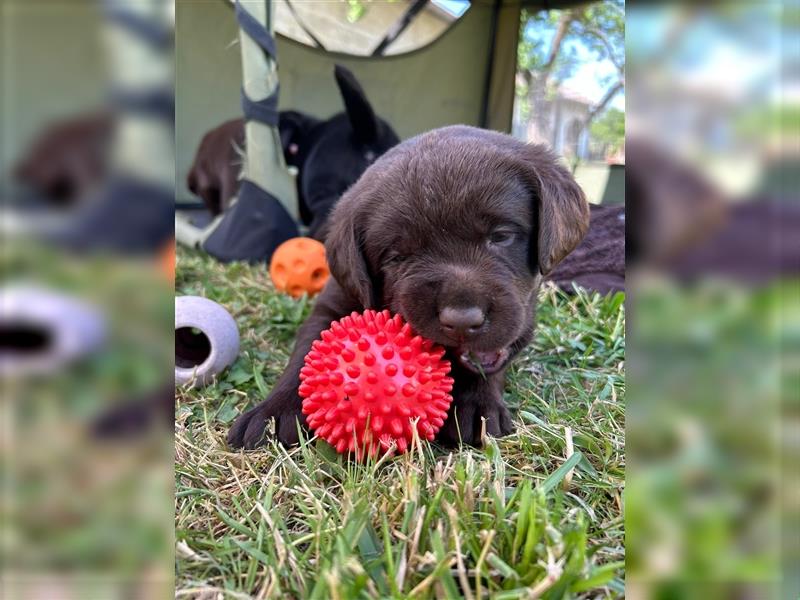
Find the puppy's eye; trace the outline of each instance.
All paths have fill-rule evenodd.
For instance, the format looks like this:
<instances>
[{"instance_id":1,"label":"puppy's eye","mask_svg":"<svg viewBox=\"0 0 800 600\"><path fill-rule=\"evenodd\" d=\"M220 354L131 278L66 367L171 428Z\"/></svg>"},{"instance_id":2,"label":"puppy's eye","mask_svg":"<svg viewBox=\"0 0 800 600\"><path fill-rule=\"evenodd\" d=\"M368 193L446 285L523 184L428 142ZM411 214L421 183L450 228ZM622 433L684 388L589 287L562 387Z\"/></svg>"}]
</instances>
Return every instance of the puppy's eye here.
<instances>
[{"instance_id":1,"label":"puppy's eye","mask_svg":"<svg viewBox=\"0 0 800 600\"><path fill-rule=\"evenodd\" d=\"M516 235L514 231L499 230L491 233L488 239L489 246L504 247L510 246L516 239Z\"/></svg>"},{"instance_id":2,"label":"puppy's eye","mask_svg":"<svg viewBox=\"0 0 800 600\"><path fill-rule=\"evenodd\" d=\"M407 257L405 255L393 254L394 255L387 256L384 261L385 265L398 265L405 261Z\"/></svg>"}]
</instances>

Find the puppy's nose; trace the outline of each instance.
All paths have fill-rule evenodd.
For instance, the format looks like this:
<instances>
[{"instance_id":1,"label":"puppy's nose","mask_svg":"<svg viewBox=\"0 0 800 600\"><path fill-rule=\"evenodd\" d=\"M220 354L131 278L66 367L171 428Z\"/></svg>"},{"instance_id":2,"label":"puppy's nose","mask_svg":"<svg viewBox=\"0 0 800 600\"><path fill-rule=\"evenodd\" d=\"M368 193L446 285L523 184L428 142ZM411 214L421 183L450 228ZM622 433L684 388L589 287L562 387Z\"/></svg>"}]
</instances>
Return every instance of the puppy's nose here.
<instances>
[{"instance_id":1,"label":"puppy's nose","mask_svg":"<svg viewBox=\"0 0 800 600\"><path fill-rule=\"evenodd\" d=\"M439 316L439 321L444 331L449 334L462 336L476 333L481 327L485 320L485 316L482 310L477 307L453 307L447 306L440 311Z\"/></svg>"}]
</instances>

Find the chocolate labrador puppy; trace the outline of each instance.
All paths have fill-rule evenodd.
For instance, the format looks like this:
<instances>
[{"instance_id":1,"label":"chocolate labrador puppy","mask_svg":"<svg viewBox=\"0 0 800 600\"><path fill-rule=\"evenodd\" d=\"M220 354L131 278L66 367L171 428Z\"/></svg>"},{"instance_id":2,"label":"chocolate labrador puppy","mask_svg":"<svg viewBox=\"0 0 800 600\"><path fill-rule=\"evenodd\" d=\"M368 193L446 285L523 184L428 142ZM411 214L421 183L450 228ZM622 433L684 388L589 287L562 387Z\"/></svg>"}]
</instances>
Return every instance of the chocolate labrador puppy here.
<instances>
[{"instance_id":1,"label":"chocolate labrador puppy","mask_svg":"<svg viewBox=\"0 0 800 600\"><path fill-rule=\"evenodd\" d=\"M298 443L297 423L305 424L298 392L299 372L313 340L336 319L365 308L388 309L403 316L418 333L446 347L455 383L450 414L436 439L445 444L480 444L482 418L490 435L501 436L513 432L511 417L503 401L504 373L510 361L530 342L534 326L536 297L540 281L583 239L589 224L589 210L582 191L550 151L541 146L525 144L506 135L464 126L452 126L426 133L400 144L376 161L345 194L332 212L326 246L332 277L318 299L313 312L301 328L289 365L266 400L239 417L227 436L230 446L252 448L263 440L267 421L275 419L277 438L285 444Z\"/></svg>"},{"instance_id":2,"label":"chocolate labrador puppy","mask_svg":"<svg viewBox=\"0 0 800 600\"><path fill-rule=\"evenodd\" d=\"M245 145L245 121L240 117L225 122L206 133L200 142L191 168L187 176L187 188L201 198L209 211L216 216L225 210L239 189L239 177ZM279 115L279 128L280 138L286 164L300 168L309 144L308 132L319 124L319 120L298 111L281 111Z\"/></svg>"},{"instance_id":3,"label":"chocolate labrador puppy","mask_svg":"<svg viewBox=\"0 0 800 600\"><path fill-rule=\"evenodd\" d=\"M84 198L108 173L110 144L114 126L113 114L105 111L95 111L66 119L49 125L35 138L30 146L15 165L13 171L14 179L36 191L40 197L55 206L69 206Z\"/></svg>"}]
</instances>

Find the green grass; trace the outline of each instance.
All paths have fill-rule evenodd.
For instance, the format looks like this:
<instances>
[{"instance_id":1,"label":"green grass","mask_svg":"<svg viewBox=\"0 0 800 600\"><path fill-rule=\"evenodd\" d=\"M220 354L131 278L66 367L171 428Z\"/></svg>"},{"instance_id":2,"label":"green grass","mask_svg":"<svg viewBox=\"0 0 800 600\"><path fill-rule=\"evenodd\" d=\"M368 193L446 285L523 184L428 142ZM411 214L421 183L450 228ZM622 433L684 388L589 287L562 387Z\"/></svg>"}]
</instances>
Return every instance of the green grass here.
<instances>
[{"instance_id":1,"label":"green grass","mask_svg":"<svg viewBox=\"0 0 800 600\"><path fill-rule=\"evenodd\" d=\"M294 335L313 303L305 298L297 301L274 292L264 267L219 264L198 254L184 251L179 254L176 294L200 294L222 303L236 318L242 337L240 358L216 383L201 390L178 390L176 406L176 489L177 592L178 597L274 598L515 598L622 597L624 561L623 495L624 485L624 310L621 296L605 298L580 293L570 298L549 287L541 292L538 329L533 345L511 366L505 395L515 417L516 433L480 448L451 452L427 443L404 456L365 464L350 463L313 438L290 450L273 443L253 452L232 452L225 445L226 430L238 414L263 399L286 363Z\"/></svg>"},{"instance_id":2,"label":"green grass","mask_svg":"<svg viewBox=\"0 0 800 600\"><path fill-rule=\"evenodd\" d=\"M161 427L139 438L97 440L91 433L93 422L117 403L150 392L172 378L172 327L174 316L172 283L150 262L100 255L78 257L29 241L14 239L0 254L0 275L6 285L22 283L75 299L92 307L105 323L107 337L100 349L65 367L41 377L12 377L2 381L0 464L0 528L3 532L2 564L0 568L0 597L60 596L89 599L123 597L134 589L145 598L161 597L172 587L172 468L172 440Z\"/></svg>"}]
</instances>

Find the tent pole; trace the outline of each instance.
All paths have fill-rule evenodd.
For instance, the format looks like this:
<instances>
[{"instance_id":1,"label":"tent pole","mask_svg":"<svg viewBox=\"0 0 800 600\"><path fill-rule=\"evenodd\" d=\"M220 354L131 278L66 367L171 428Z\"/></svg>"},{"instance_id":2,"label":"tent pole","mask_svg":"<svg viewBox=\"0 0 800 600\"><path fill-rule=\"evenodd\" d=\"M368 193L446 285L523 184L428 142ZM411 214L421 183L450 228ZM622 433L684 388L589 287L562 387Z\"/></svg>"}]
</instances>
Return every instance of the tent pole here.
<instances>
[{"instance_id":1,"label":"tent pole","mask_svg":"<svg viewBox=\"0 0 800 600\"><path fill-rule=\"evenodd\" d=\"M512 130L516 69L517 49L519 38L521 10L520 1L500 1L495 4L492 19L492 43L488 70L484 92L481 116L481 127L508 133Z\"/></svg>"},{"instance_id":2,"label":"tent pole","mask_svg":"<svg viewBox=\"0 0 800 600\"><path fill-rule=\"evenodd\" d=\"M493 71L494 69L497 27L501 3L502 0L494 0L491 17L490 36L490 46L486 72L485 76L480 119L480 127L484 128L488 128L488 122L489 100Z\"/></svg>"},{"instance_id":3,"label":"tent pole","mask_svg":"<svg viewBox=\"0 0 800 600\"><path fill-rule=\"evenodd\" d=\"M294 177L287 170L283 155L278 128L253 120L247 120L245 127L245 155L243 159L243 178L251 181L278 199L293 219L298 220L299 214ZM278 85L277 64L240 28L240 38L244 92L252 101L260 101L271 95ZM273 13L270 0L240 0L241 6L272 34L274 30Z\"/></svg>"},{"instance_id":4,"label":"tent pole","mask_svg":"<svg viewBox=\"0 0 800 600\"><path fill-rule=\"evenodd\" d=\"M123 105L115 107L116 123L111 151L114 170L163 187L172 195L175 183L174 129L161 115L145 114ZM174 99L174 46L162 47L132 33L107 15L104 33L112 91L133 96L144 94L162 93ZM140 20L155 30L174 33L174 13L167 4L158 0L142 0L137 2L129 1L109 5Z\"/></svg>"}]
</instances>

